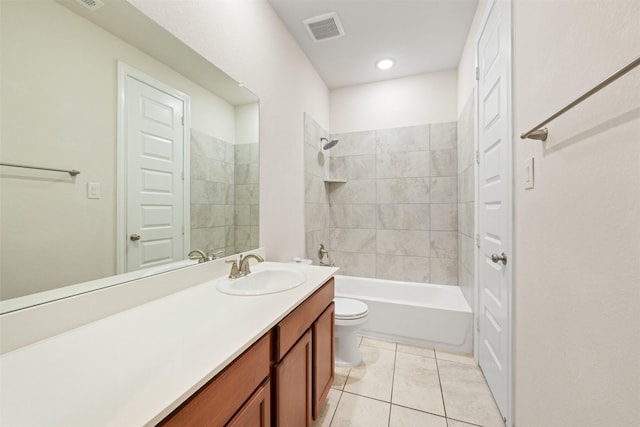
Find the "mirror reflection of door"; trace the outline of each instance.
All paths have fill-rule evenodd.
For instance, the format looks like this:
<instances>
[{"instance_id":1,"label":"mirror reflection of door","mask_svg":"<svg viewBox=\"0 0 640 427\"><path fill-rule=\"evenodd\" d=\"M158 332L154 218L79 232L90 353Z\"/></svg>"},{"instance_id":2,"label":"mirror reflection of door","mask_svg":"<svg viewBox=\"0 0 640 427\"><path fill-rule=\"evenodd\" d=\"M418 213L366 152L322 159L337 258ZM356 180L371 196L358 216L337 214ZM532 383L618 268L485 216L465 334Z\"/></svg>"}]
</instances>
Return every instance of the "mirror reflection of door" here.
<instances>
[{"instance_id":1,"label":"mirror reflection of door","mask_svg":"<svg viewBox=\"0 0 640 427\"><path fill-rule=\"evenodd\" d=\"M123 149L125 166L118 179L124 181L125 194L119 194L117 202L126 204L124 222L119 229L125 232L118 236L119 246L126 248L126 266L124 271L134 271L184 259L188 246L189 214L183 210L183 206L189 206L188 185L184 178L187 144L185 120L187 120L189 97L174 89L121 64L124 69L124 94L122 132L124 139Z\"/></svg>"}]
</instances>

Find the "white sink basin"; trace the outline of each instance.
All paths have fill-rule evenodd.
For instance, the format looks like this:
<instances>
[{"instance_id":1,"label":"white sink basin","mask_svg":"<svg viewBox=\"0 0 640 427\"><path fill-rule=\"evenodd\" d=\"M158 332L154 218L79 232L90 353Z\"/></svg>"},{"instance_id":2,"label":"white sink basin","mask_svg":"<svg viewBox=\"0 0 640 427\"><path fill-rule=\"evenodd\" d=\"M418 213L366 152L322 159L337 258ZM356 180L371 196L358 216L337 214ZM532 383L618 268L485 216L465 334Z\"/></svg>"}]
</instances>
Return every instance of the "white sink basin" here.
<instances>
[{"instance_id":1,"label":"white sink basin","mask_svg":"<svg viewBox=\"0 0 640 427\"><path fill-rule=\"evenodd\" d=\"M280 292L292 289L302 284L306 281L306 277L304 273L292 268L277 266L263 266L259 264L251 267L254 271L247 276L236 279L231 279L225 278L217 280L217 289L222 293L234 295L243 295L247 296L268 294Z\"/></svg>"}]
</instances>

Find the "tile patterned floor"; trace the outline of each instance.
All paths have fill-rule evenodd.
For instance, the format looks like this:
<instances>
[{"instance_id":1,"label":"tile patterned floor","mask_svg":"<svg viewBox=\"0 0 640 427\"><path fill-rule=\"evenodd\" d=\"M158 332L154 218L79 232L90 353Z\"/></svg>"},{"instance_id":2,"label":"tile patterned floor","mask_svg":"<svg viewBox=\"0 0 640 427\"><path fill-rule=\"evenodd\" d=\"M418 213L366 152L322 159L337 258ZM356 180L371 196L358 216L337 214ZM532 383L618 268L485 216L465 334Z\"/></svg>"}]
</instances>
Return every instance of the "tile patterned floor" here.
<instances>
[{"instance_id":1,"label":"tile patterned floor","mask_svg":"<svg viewBox=\"0 0 640 427\"><path fill-rule=\"evenodd\" d=\"M364 362L353 368L336 368L334 383L319 417L314 423L315 427L504 427L501 417L482 374L471 356L450 353L424 348L366 338L361 338L360 347Z\"/></svg>"}]
</instances>

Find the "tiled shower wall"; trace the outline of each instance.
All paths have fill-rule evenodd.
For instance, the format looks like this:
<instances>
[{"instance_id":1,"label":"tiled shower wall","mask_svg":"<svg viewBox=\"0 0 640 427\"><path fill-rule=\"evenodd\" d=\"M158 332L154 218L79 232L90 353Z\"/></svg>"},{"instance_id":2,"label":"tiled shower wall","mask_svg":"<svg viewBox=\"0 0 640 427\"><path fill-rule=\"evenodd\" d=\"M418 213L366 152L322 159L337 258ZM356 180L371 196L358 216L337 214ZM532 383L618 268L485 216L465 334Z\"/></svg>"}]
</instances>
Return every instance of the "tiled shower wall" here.
<instances>
[{"instance_id":1,"label":"tiled shower wall","mask_svg":"<svg viewBox=\"0 0 640 427\"><path fill-rule=\"evenodd\" d=\"M211 252L224 251L224 256L258 247L258 202L259 198L258 143L234 144L219 139L196 130L192 129L191 134L191 248Z\"/></svg>"},{"instance_id":2,"label":"tiled shower wall","mask_svg":"<svg viewBox=\"0 0 640 427\"><path fill-rule=\"evenodd\" d=\"M328 174L328 152L321 150L320 138L329 137L329 133L325 130L306 113L304 119L304 150L305 172L305 234L306 252L305 257L313 260L314 264L319 264L318 253L319 244L323 243L329 250L329 221L330 217L328 187L324 180L326 171Z\"/></svg>"},{"instance_id":3,"label":"tiled shower wall","mask_svg":"<svg viewBox=\"0 0 640 427\"><path fill-rule=\"evenodd\" d=\"M379 278L456 285L458 281L458 195L457 122L446 123L332 135L341 141L331 151L329 170L331 178L345 178L347 183L329 183L329 247L335 264L341 268L340 274Z\"/></svg>"},{"instance_id":4,"label":"tiled shower wall","mask_svg":"<svg viewBox=\"0 0 640 427\"><path fill-rule=\"evenodd\" d=\"M474 307L474 289L475 267L474 247L475 239L474 234L475 212L475 191L474 160L475 156L474 133L474 119L475 115L473 98L473 94L467 101L463 110L458 119L458 200L458 233L459 263L458 270L459 284L466 299L470 306Z\"/></svg>"}]
</instances>

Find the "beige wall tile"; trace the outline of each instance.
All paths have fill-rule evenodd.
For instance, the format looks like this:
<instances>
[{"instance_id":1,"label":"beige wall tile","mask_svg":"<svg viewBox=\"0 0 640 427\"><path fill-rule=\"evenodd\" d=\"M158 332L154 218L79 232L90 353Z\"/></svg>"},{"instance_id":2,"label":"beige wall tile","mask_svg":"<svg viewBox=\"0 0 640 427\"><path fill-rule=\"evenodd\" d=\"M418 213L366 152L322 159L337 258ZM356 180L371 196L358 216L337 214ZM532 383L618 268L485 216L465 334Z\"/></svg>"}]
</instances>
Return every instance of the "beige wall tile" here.
<instances>
[{"instance_id":1,"label":"beige wall tile","mask_svg":"<svg viewBox=\"0 0 640 427\"><path fill-rule=\"evenodd\" d=\"M376 154L376 140L374 131L363 131L361 132L355 132L331 135L331 137L339 140L339 143L331 149L331 155L336 156L345 156L369 154Z\"/></svg>"},{"instance_id":2,"label":"beige wall tile","mask_svg":"<svg viewBox=\"0 0 640 427\"><path fill-rule=\"evenodd\" d=\"M340 268L338 274L363 277L375 277L376 271L376 254L353 253L336 251L330 251L331 258L335 265Z\"/></svg>"},{"instance_id":3,"label":"beige wall tile","mask_svg":"<svg viewBox=\"0 0 640 427\"><path fill-rule=\"evenodd\" d=\"M375 181L377 194L377 201L379 204L400 203L430 203L430 178L398 178L396 179L379 179Z\"/></svg>"},{"instance_id":4,"label":"beige wall tile","mask_svg":"<svg viewBox=\"0 0 640 427\"><path fill-rule=\"evenodd\" d=\"M432 150L455 149L457 146L457 122L449 122L445 123L430 124L430 140L431 144L430 149Z\"/></svg>"},{"instance_id":5,"label":"beige wall tile","mask_svg":"<svg viewBox=\"0 0 640 427\"><path fill-rule=\"evenodd\" d=\"M456 259L458 256L458 233L454 231L433 231L430 233L431 241L431 257L440 258L451 258Z\"/></svg>"},{"instance_id":6,"label":"beige wall tile","mask_svg":"<svg viewBox=\"0 0 640 427\"><path fill-rule=\"evenodd\" d=\"M457 217L458 211L458 205L453 203L451 204L431 204L431 230L440 231L457 231L457 225L458 221Z\"/></svg>"},{"instance_id":7,"label":"beige wall tile","mask_svg":"<svg viewBox=\"0 0 640 427\"><path fill-rule=\"evenodd\" d=\"M426 257L430 256L430 240L428 231L412 231L390 230L377 230L376 248L378 254L398 255L419 256Z\"/></svg>"},{"instance_id":8,"label":"beige wall tile","mask_svg":"<svg viewBox=\"0 0 640 427\"><path fill-rule=\"evenodd\" d=\"M458 280L457 275L458 271L457 263L457 259L443 258L431 258L431 283L437 284L456 285L458 284Z\"/></svg>"},{"instance_id":9,"label":"beige wall tile","mask_svg":"<svg viewBox=\"0 0 640 427\"><path fill-rule=\"evenodd\" d=\"M427 151L430 149L429 140L430 136L429 133L430 125L421 125L417 126L378 130L375 133L378 153L390 152L413 151Z\"/></svg>"},{"instance_id":10,"label":"beige wall tile","mask_svg":"<svg viewBox=\"0 0 640 427\"><path fill-rule=\"evenodd\" d=\"M372 154L370 155L340 156L342 157L332 156L329 157L329 176L333 178L348 179L348 180L357 179L376 179L376 156Z\"/></svg>"},{"instance_id":11,"label":"beige wall tile","mask_svg":"<svg viewBox=\"0 0 640 427\"><path fill-rule=\"evenodd\" d=\"M430 209L429 204L424 203L422 204L377 204L377 228L382 229L411 230L430 230Z\"/></svg>"},{"instance_id":12,"label":"beige wall tile","mask_svg":"<svg viewBox=\"0 0 640 427\"><path fill-rule=\"evenodd\" d=\"M336 228L376 228L376 205L372 204L334 204L330 206L330 215L331 219L330 226Z\"/></svg>"},{"instance_id":13,"label":"beige wall tile","mask_svg":"<svg viewBox=\"0 0 640 427\"><path fill-rule=\"evenodd\" d=\"M457 176L452 176L450 177L433 177L430 182L431 200L430 198L431 203L458 203L458 189Z\"/></svg>"},{"instance_id":14,"label":"beige wall tile","mask_svg":"<svg viewBox=\"0 0 640 427\"><path fill-rule=\"evenodd\" d=\"M329 190L330 188L329 196L331 204L372 204L376 202L376 180L351 180L345 183L338 183L330 184Z\"/></svg>"},{"instance_id":15,"label":"beige wall tile","mask_svg":"<svg viewBox=\"0 0 640 427\"><path fill-rule=\"evenodd\" d=\"M382 279L427 283L430 281L430 257L414 257L408 256L386 255L378 254L376 258L376 277Z\"/></svg>"},{"instance_id":16,"label":"beige wall tile","mask_svg":"<svg viewBox=\"0 0 640 427\"><path fill-rule=\"evenodd\" d=\"M391 178L418 177L425 177L430 175L430 157L428 151L417 151L413 152L391 152L379 153L377 156L375 174L378 179Z\"/></svg>"},{"instance_id":17,"label":"beige wall tile","mask_svg":"<svg viewBox=\"0 0 640 427\"><path fill-rule=\"evenodd\" d=\"M449 149L447 150L443 150L431 151L431 176L457 176L457 149Z\"/></svg>"},{"instance_id":18,"label":"beige wall tile","mask_svg":"<svg viewBox=\"0 0 640 427\"><path fill-rule=\"evenodd\" d=\"M330 231L330 246L331 250L343 252L375 253L376 249L376 230L372 229L340 229L332 228Z\"/></svg>"}]
</instances>

